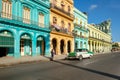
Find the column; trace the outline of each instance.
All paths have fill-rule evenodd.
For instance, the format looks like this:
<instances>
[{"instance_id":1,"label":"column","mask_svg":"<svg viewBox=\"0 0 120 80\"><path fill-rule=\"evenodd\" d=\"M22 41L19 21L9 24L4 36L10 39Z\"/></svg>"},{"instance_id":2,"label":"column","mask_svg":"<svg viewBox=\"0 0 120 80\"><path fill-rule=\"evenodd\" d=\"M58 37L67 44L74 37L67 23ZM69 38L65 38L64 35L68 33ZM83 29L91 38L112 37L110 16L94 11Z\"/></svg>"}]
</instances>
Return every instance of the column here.
<instances>
[{"instance_id":1,"label":"column","mask_svg":"<svg viewBox=\"0 0 120 80\"><path fill-rule=\"evenodd\" d=\"M32 40L32 56L36 56L37 55L36 52L36 45L37 43L35 34L31 37L33 37Z\"/></svg>"},{"instance_id":2,"label":"column","mask_svg":"<svg viewBox=\"0 0 120 80\"><path fill-rule=\"evenodd\" d=\"M17 31L14 37L14 56L15 58L19 58L20 56L20 37L18 31Z\"/></svg>"},{"instance_id":3,"label":"column","mask_svg":"<svg viewBox=\"0 0 120 80\"><path fill-rule=\"evenodd\" d=\"M72 39L71 42L71 52L75 51L74 50L74 45L75 47L74 43L74 39Z\"/></svg>"},{"instance_id":4,"label":"column","mask_svg":"<svg viewBox=\"0 0 120 80\"><path fill-rule=\"evenodd\" d=\"M49 56L50 54L50 34L48 34L50 33L46 34L45 39L45 56ZM52 44L52 39L51 42Z\"/></svg>"},{"instance_id":5,"label":"column","mask_svg":"<svg viewBox=\"0 0 120 80\"><path fill-rule=\"evenodd\" d=\"M90 41L90 51L93 51L92 41Z\"/></svg>"},{"instance_id":6,"label":"column","mask_svg":"<svg viewBox=\"0 0 120 80\"><path fill-rule=\"evenodd\" d=\"M93 50L95 53L95 40L93 43Z\"/></svg>"},{"instance_id":7,"label":"column","mask_svg":"<svg viewBox=\"0 0 120 80\"><path fill-rule=\"evenodd\" d=\"M68 52L67 53L68 45L66 40L65 39L64 48L64 54L67 54Z\"/></svg>"},{"instance_id":8,"label":"column","mask_svg":"<svg viewBox=\"0 0 120 80\"><path fill-rule=\"evenodd\" d=\"M57 55L60 55L61 54L60 47L60 42L57 38L57 48L56 49Z\"/></svg>"}]
</instances>

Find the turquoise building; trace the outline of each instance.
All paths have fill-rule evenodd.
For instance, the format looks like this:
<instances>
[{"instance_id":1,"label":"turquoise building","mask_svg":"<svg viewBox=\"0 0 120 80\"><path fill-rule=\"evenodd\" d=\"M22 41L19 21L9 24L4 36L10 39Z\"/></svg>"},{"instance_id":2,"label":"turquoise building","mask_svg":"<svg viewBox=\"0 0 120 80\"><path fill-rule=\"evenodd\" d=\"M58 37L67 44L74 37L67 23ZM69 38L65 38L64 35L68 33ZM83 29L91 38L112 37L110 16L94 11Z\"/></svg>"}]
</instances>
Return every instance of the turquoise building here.
<instances>
[{"instance_id":1,"label":"turquoise building","mask_svg":"<svg viewBox=\"0 0 120 80\"><path fill-rule=\"evenodd\" d=\"M0 57L7 56L13 56L16 58L18 58L22 56L29 56L45 55L45 56L49 55L50 51L50 38L49 21L50 20L49 17L50 12L49 9L50 7L49 0L0 0L0 36Z\"/></svg>"},{"instance_id":2,"label":"turquoise building","mask_svg":"<svg viewBox=\"0 0 120 80\"><path fill-rule=\"evenodd\" d=\"M74 39L75 45L75 49L80 48L87 48L88 50L88 35L89 37L88 33L89 35L87 27L88 19L87 14L82 12L75 8L74 9L74 18L75 16L74 23L74 37L75 41Z\"/></svg>"}]
</instances>

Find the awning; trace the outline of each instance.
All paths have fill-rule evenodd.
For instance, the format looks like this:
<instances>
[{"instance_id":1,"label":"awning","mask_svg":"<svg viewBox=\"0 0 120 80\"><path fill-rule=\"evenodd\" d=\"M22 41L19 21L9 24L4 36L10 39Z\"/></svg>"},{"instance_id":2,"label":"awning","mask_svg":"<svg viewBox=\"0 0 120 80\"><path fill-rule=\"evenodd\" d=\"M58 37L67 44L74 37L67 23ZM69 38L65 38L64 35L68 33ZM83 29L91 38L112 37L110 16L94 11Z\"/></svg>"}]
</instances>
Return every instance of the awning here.
<instances>
[{"instance_id":1,"label":"awning","mask_svg":"<svg viewBox=\"0 0 120 80\"><path fill-rule=\"evenodd\" d=\"M53 24L53 25L56 29L60 30L60 28L57 24Z\"/></svg>"}]
</instances>

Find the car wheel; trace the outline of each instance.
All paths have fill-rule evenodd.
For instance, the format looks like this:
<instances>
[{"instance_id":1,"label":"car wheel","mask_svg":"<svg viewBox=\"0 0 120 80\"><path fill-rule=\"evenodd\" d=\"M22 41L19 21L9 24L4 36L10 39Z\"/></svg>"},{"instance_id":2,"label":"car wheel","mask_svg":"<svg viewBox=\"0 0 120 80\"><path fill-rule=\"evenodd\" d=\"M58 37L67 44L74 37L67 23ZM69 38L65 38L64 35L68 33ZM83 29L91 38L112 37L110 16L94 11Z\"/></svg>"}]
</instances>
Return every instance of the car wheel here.
<instances>
[{"instance_id":1,"label":"car wheel","mask_svg":"<svg viewBox=\"0 0 120 80\"><path fill-rule=\"evenodd\" d=\"M80 60L84 59L83 58L80 54L79 59Z\"/></svg>"},{"instance_id":2,"label":"car wheel","mask_svg":"<svg viewBox=\"0 0 120 80\"><path fill-rule=\"evenodd\" d=\"M93 57L90 55L89 59L91 59Z\"/></svg>"}]
</instances>

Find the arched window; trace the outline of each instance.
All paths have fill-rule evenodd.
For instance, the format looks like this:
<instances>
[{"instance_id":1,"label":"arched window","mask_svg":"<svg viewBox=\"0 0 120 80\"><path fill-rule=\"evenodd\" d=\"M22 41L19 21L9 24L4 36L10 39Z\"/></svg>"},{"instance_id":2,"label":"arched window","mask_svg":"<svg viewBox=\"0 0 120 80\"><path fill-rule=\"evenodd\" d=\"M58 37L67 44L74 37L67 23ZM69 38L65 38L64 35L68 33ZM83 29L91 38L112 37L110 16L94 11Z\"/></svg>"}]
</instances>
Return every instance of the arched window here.
<instances>
[{"instance_id":1,"label":"arched window","mask_svg":"<svg viewBox=\"0 0 120 80\"><path fill-rule=\"evenodd\" d=\"M2 17L11 19L12 17L12 2L11 4L10 0L2 0Z\"/></svg>"},{"instance_id":2,"label":"arched window","mask_svg":"<svg viewBox=\"0 0 120 80\"><path fill-rule=\"evenodd\" d=\"M24 23L28 23L29 25L30 21L30 9L28 7L24 7L23 10L23 21Z\"/></svg>"},{"instance_id":3,"label":"arched window","mask_svg":"<svg viewBox=\"0 0 120 80\"><path fill-rule=\"evenodd\" d=\"M44 14L43 13L39 13L39 25L40 27L44 27Z\"/></svg>"}]
</instances>

